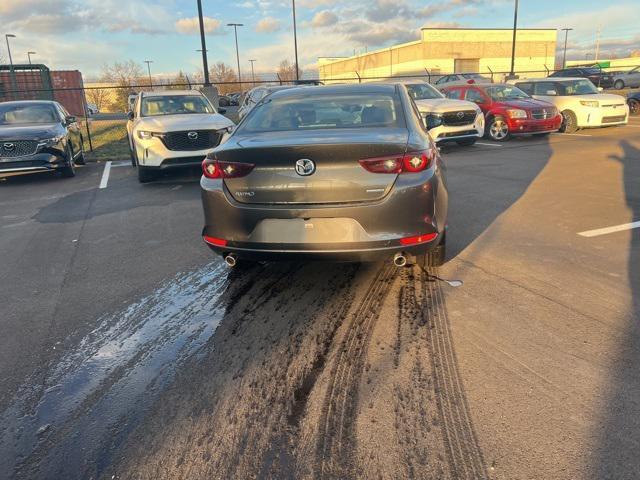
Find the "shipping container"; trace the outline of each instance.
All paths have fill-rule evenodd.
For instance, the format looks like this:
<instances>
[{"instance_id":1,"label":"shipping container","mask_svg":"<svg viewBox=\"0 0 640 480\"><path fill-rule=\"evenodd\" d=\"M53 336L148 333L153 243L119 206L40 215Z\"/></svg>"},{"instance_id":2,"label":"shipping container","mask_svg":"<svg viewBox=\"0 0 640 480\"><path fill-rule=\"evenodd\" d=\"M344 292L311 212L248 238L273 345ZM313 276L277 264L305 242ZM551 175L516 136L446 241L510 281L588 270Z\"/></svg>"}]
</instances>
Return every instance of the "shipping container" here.
<instances>
[{"instance_id":1,"label":"shipping container","mask_svg":"<svg viewBox=\"0 0 640 480\"><path fill-rule=\"evenodd\" d=\"M12 67L8 65L0 65L0 101L23 100L54 100L60 103L73 115L84 118L86 110L86 101L84 93L82 74L78 71L51 71L43 64L17 64Z\"/></svg>"}]
</instances>

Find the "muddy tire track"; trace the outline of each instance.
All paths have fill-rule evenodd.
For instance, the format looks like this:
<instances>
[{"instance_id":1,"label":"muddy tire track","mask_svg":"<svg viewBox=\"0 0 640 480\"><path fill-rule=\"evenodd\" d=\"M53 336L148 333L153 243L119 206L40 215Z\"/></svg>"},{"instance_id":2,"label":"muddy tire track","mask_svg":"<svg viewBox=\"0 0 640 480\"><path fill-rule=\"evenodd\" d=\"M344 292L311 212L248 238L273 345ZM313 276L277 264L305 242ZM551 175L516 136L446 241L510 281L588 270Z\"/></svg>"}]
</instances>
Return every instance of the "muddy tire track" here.
<instances>
[{"instance_id":1,"label":"muddy tire track","mask_svg":"<svg viewBox=\"0 0 640 480\"><path fill-rule=\"evenodd\" d=\"M422 314L430 326L429 348L435 385L435 396L440 414L447 458L452 478L461 480L484 479L488 477L484 461L471 418L459 370L452 339L450 324L446 311L441 282L435 280L427 274L437 275L437 269L428 269L420 272L422 293L424 300Z\"/></svg>"},{"instance_id":2,"label":"muddy tire track","mask_svg":"<svg viewBox=\"0 0 640 480\"><path fill-rule=\"evenodd\" d=\"M379 271L353 314L346 336L339 347L330 376L330 381L320 415L316 460L317 475L321 478L356 478L355 454L356 446L355 421L359 402L358 397L359 383L364 367L366 353L372 329L379 315L380 308L391 289L391 285L396 276L397 268L389 263L385 263Z\"/></svg>"}]
</instances>

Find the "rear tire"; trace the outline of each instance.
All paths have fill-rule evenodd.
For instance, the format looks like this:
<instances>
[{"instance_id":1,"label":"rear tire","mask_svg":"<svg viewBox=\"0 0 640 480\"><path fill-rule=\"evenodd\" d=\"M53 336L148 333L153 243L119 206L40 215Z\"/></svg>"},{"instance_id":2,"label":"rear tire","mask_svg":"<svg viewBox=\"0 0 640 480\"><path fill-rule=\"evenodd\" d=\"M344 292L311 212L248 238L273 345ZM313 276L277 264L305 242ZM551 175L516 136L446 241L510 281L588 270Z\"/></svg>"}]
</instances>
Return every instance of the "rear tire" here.
<instances>
[{"instance_id":1,"label":"rear tire","mask_svg":"<svg viewBox=\"0 0 640 480\"><path fill-rule=\"evenodd\" d=\"M635 99L630 99L628 103L629 104L630 114L636 116L636 115L640 115L640 101Z\"/></svg>"},{"instance_id":2,"label":"rear tire","mask_svg":"<svg viewBox=\"0 0 640 480\"><path fill-rule=\"evenodd\" d=\"M614 83L614 88L618 90L624 89L625 85L623 80L616 80Z\"/></svg>"},{"instance_id":3,"label":"rear tire","mask_svg":"<svg viewBox=\"0 0 640 480\"><path fill-rule=\"evenodd\" d=\"M562 114L563 119L560 131L564 133L575 133L578 129L577 122L577 118L574 112L568 110L564 110Z\"/></svg>"},{"instance_id":4,"label":"rear tire","mask_svg":"<svg viewBox=\"0 0 640 480\"><path fill-rule=\"evenodd\" d=\"M148 183L156 179L157 177L157 172L148 170L144 167L138 166L137 171L139 183Z\"/></svg>"},{"instance_id":5,"label":"rear tire","mask_svg":"<svg viewBox=\"0 0 640 480\"><path fill-rule=\"evenodd\" d=\"M476 138L469 138L471 139L467 139L457 140L456 143L461 146L471 146L475 144L477 140Z\"/></svg>"}]
</instances>

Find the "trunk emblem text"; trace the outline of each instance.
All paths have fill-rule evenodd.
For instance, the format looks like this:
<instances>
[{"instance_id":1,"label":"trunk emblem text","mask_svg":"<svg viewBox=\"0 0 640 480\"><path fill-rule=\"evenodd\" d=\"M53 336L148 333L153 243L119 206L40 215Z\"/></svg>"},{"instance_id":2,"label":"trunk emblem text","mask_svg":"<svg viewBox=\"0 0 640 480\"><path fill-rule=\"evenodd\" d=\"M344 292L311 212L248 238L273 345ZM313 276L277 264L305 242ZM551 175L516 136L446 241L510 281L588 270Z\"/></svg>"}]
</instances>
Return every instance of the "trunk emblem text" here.
<instances>
[{"instance_id":1,"label":"trunk emblem text","mask_svg":"<svg viewBox=\"0 0 640 480\"><path fill-rule=\"evenodd\" d=\"M300 159L296 161L295 166L296 173L301 176L308 176L314 173L316 168L315 164L312 160L308 159Z\"/></svg>"}]
</instances>

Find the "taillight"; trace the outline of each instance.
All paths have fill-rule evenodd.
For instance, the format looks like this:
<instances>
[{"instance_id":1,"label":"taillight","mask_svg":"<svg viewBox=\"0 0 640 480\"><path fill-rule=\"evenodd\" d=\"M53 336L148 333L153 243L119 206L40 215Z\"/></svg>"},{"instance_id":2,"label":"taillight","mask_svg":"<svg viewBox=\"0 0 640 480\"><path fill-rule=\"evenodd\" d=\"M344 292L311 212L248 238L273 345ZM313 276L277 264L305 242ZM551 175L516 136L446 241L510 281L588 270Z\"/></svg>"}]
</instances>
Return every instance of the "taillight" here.
<instances>
[{"instance_id":1,"label":"taillight","mask_svg":"<svg viewBox=\"0 0 640 480\"><path fill-rule=\"evenodd\" d=\"M427 150L418 152L410 152L403 155L397 155L393 156L364 159L359 161L363 168L373 173L392 173L396 174L403 173L415 173L428 169L434 156L434 152L431 148Z\"/></svg>"},{"instance_id":2,"label":"taillight","mask_svg":"<svg viewBox=\"0 0 640 480\"><path fill-rule=\"evenodd\" d=\"M222 178L237 178L246 176L252 171L255 166L254 164L234 162L226 162L210 158L206 158L202 163L202 170L205 177L213 179Z\"/></svg>"},{"instance_id":3,"label":"taillight","mask_svg":"<svg viewBox=\"0 0 640 480\"><path fill-rule=\"evenodd\" d=\"M208 236L204 235L203 238L205 242L215 246L219 246L223 247L227 245L227 240L222 239Z\"/></svg>"},{"instance_id":4,"label":"taillight","mask_svg":"<svg viewBox=\"0 0 640 480\"><path fill-rule=\"evenodd\" d=\"M431 233L427 234L416 236L401 238L400 241L401 244L406 246L419 244L428 242L432 241L437 237L438 233Z\"/></svg>"}]
</instances>

